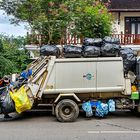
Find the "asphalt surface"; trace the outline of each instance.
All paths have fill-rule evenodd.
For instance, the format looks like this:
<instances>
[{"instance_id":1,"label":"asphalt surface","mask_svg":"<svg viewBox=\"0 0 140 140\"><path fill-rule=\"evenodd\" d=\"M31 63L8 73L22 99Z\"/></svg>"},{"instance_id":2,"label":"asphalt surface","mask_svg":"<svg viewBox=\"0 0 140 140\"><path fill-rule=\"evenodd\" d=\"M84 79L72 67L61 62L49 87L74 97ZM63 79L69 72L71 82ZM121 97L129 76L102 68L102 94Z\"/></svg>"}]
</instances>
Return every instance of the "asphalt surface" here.
<instances>
[{"instance_id":1,"label":"asphalt surface","mask_svg":"<svg viewBox=\"0 0 140 140\"><path fill-rule=\"evenodd\" d=\"M45 112L28 112L28 113L17 116L14 114L10 114L14 117L13 120L4 120L2 119L3 115L0 115L0 140L139 140L140 138L140 115L134 114L130 112L119 112L113 113L109 115L105 118L104 119L94 118L94 117L89 119L85 117L86 116L82 113L76 122L70 123L61 123L56 120L56 118L49 113Z\"/></svg>"}]
</instances>

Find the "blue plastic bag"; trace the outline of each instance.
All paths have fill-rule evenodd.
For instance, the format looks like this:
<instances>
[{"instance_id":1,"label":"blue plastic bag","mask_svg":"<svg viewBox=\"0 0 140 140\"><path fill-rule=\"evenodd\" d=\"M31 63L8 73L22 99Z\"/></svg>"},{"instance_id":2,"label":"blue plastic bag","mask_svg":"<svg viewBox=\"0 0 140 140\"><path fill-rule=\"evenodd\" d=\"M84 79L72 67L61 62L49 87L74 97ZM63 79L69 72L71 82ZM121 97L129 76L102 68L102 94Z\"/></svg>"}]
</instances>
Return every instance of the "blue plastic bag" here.
<instances>
[{"instance_id":1,"label":"blue plastic bag","mask_svg":"<svg viewBox=\"0 0 140 140\"><path fill-rule=\"evenodd\" d=\"M26 80L28 80L28 77L32 75L32 69L28 69L27 73L26 71L24 71L21 73L21 77L22 77Z\"/></svg>"},{"instance_id":2,"label":"blue plastic bag","mask_svg":"<svg viewBox=\"0 0 140 140\"><path fill-rule=\"evenodd\" d=\"M19 75L22 77L27 80L28 78L27 72L25 71L24 71Z\"/></svg>"},{"instance_id":3,"label":"blue plastic bag","mask_svg":"<svg viewBox=\"0 0 140 140\"><path fill-rule=\"evenodd\" d=\"M90 102L90 101L83 103L82 106L83 110L86 112L86 116L89 117L93 116L93 113L92 108Z\"/></svg>"},{"instance_id":4,"label":"blue plastic bag","mask_svg":"<svg viewBox=\"0 0 140 140\"><path fill-rule=\"evenodd\" d=\"M103 117L108 114L108 104L102 103L103 102L98 102L98 104L96 108L95 116L102 117Z\"/></svg>"},{"instance_id":5,"label":"blue plastic bag","mask_svg":"<svg viewBox=\"0 0 140 140\"><path fill-rule=\"evenodd\" d=\"M32 69L28 69L27 77L28 75L28 77L32 75Z\"/></svg>"},{"instance_id":6,"label":"blue plastic bag","mask_svg":"<svg viewBox=\"0 0 140 140\"><path fill-rule=\"evenodd\" d=\"M100 102L98 101L90 101L91 107L97 107Z\"/></svg>"},{"instance_id":7,"label":"blue plastic bag","mask_svg":"<svg viewBox=\"0 0 140 140\"><path fill-rule=\"evenodd\" d=\"M104 112L104 115L107 115L109 111L108 110L108 104L102 103L101 105Z\"/></svg>"},{"instance_id":8,"label":"blue plastic bag","mask_svg":"<svg viewBox=\"0 0 140 140\"><path fill-rule=\"evenodd\" d=\"M114 112L115 110L115 101L111 99L108 101L108 104L109 112Z\"/></svg>"}]
</instances>

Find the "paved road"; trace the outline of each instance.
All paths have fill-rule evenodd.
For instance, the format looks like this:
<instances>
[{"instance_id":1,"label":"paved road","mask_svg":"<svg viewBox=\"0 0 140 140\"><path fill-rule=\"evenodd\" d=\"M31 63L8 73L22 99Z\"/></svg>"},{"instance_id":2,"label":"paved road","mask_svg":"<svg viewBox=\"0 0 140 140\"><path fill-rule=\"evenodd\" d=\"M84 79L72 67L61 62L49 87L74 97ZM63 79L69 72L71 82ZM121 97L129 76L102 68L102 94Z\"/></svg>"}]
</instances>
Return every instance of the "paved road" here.
<instances>
[{"instance_id":1,"label":"paved road","mask_svg":"<svg viewBox=\"0 0 140 140\"><path fill-rule=\"evenodd\" d=\"M0 121L0 140L139 140L140 138L140 115L133 115L129 112L119 112L111 114L106 118L102 119L99 119L95 118L89 119L85 118L83 114L81 114L77 121L73 123L63 123L57 122L56 118L45 112L43 113L39 113L29 112L17 118L16 118L12 121ZM0 118L2 117L1 115Z\"/></svg>"}]
</instances>

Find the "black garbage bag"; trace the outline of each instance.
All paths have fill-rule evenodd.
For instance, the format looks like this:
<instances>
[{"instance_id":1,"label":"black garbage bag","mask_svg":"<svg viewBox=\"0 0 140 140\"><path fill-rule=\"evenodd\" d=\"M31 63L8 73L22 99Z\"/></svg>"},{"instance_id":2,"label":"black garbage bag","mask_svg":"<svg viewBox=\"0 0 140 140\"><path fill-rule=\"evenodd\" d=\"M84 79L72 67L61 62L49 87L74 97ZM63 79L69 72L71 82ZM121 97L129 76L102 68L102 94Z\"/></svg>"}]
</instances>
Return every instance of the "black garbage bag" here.
<instances>
[{"instance_id":1,"label":"black garbage bag","mask_svg":"<svg viewBox=\"0 0 140 140\"><path fill-rule=\"evenodd\" d=\"M83 53L82 51L83 57L96 57L100 56L100 48L95 46L82 46Z\"/></svg>"},{"instance_id":2,"label":"black garbage bag","mask_svg":"<svg viewBox=\"0 0 140 140\"><path fill-rule=\"evenodd\" d=\"M83 41L83 45L88 46L94 46L101 47L103 40L100 38L85 38Z\"/></svg>"},{"instance_id":3,"label":"black garbage bag","mask_svg":"<svg viewBox=\"0 0 140 140\"><path fill-rule=\"evenodd\" d=\"M120 40L117 38L107 36L103 38L103 42L113 44L120 44Z\"/></svg>"},{"instance_id":4,"label":"black garbage bag","mask_svg":"<svg viewBox=\"0 0 140 140\"><path fill-rule=\"evenodd\" d=\"M0 97L0 102L1 106L0 104L1 108L1 113L6 114L10 113L15 111L15 107L13 101L10 96L9 92L8 91L8 87L5 87L5 89L1 90Z\"/></svg>"},{"instance_id":5,"label":"black garbage bag","mask_svg":"<svg viewBox=\"0 0 140 140\"><path fill-rule=\"evenodd\" d=\"M101 55L105 57L107 56L108 57L112 57L110 56L114 57L112 56L118 56L119 54L119 52L121 48L121 46L116 44L104 43L101 48Z\"/></svg>"},{"instance_id":6,"label":"black garbage bag","mask_svg":"<svg viewBox=\"0 0 140 140\"><path fill-rule=\"evenodd\" d=\"M80 58L82 55L82 49L83 48L72 45L65 45L63 49L64 57L69 58Z\"/></svg>"},{"instance_id":7,"label":"black garbage bag","mask_svg":"<svg viewBox=\"0 0 140 140\"><path fill-rule=\"evenodd\" d=\"M135 72L136 68L136 56L134 51L130 48L121 48L120 53L120 55L123 59L124 71L126 73L128 73L128 71L130 71Z\"/></svg>"},{"instance_id":8,"label":"black garbage bag","mask_svg":"<svg viewBox=\"0 0 140 140\"><path fill-rule=\"evenodd\" d=\"M47 56L52 55L58 57L60 56L60 49L54 45L45 45L41 47L40 51L40 55Z\"/></svg>"}]
</instances>

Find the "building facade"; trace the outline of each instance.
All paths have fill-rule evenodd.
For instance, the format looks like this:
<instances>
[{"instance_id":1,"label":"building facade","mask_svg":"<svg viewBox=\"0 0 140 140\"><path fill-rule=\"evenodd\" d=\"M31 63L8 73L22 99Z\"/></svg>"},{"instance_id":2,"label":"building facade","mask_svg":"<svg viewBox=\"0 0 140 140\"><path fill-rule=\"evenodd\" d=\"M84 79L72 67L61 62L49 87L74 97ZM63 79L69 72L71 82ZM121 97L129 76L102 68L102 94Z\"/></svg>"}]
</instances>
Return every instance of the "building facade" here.
<instances>
[{"instance_id":1,"label":"building facade","mask_svg":"<svg viewBox=\"0 0 140 140\"><path fill-rule=\"evenodd\" d=\"M113 28L116 33L121 34L119 33L128 34L140 34L140 0L111 0L111 4L109 8L109 10L112 14L114 18L114 28Z\"/></svg>"},{"instance_id":2,"label":"building facade","mask_svg":"<svg viewBox=\"0 0 140 140\"><path fill-rule=\"evenodd\" d=\"M109 12L111 12L113 16L114 20L112 30L113 28L113 32L114 36L120 38L122 44L140 44L140 0L111 0L111 3L109 7Z\"/></svg>"}]
</instances>

